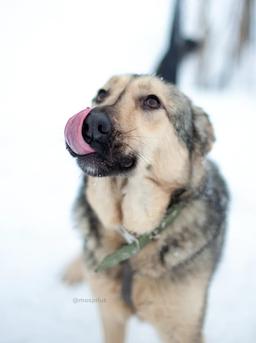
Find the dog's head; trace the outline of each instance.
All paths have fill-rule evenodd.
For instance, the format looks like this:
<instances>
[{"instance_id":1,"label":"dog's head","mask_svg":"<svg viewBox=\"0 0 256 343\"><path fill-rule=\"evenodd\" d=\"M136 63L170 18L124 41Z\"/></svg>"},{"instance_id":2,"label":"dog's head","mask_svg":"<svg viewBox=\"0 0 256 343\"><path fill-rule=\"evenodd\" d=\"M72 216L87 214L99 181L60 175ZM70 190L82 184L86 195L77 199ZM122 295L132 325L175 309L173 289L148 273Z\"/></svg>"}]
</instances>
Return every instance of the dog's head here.
<instances>
[{"instance_id":1,"label":"dog's head","mask_svg":"<svg viewBox=\"0 0 256 343\"><path fill-rule=\"evenodd\" d=\"M167 181L172 177L181 178L186 178L190 168L191 158L198 157L200 161L211 148L214 138L212 127L207 116L201 109L194 106L189 99L174 86L169 84L154 76L113 76L97 93L93 101L93 106L88 115L80 115L80 119L77 119L81 131L77 133L80 137L72 137L73 141L77 139L83 140L87 148L82 154L76 151L72 151L72 146L67 146L73 156L77 158L78 164L85 173L92 176L105 176L136 173L136 169L145 168L155 174L157 178Z\"/></svg>"}]
</instances>

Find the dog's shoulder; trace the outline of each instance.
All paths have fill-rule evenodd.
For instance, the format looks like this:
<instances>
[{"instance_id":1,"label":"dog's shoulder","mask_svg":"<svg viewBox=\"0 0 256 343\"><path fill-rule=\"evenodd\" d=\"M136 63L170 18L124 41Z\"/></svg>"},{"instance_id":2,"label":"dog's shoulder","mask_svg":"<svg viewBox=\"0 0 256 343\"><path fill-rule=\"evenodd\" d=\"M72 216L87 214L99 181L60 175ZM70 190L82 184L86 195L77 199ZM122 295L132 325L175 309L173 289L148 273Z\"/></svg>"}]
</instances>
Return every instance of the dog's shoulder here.
<instances>
[{"instance_id":1,"label":"dog's shoulder","mask_svg":"<svg viewBox=\"0 0 256 343\"><path fill-rule=\"evenodd\" d=\"M159 254L161 262L169 270L176 271L176 275L189 275L189 270L193 270L193 272L204 270L208 270L212 273L215 269L220 258L225 236L227 215L229 202L229 194L227 186L216 164L209 160L205 160L205 176L196 190L192 191L187 200L187 205L170 229L164 233L158 243Z\"/></svg>"}]
</instances>

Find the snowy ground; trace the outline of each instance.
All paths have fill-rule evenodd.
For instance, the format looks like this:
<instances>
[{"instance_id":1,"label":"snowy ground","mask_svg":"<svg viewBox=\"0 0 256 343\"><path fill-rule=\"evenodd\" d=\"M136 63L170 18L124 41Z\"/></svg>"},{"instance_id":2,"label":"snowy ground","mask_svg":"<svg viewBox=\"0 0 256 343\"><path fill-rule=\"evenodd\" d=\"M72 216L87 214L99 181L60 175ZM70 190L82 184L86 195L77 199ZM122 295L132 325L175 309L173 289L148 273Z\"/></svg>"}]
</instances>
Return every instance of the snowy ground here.
<instances>
[{"instance_id":1,"label":"snowy ground","mask_svg":"<svg viewBox=\"0 0 256 343\"><path fill-rule=\"evenodd\" d=\"M87 2L81 0L65 1L28 1L1 0L0 5L0 76L0 138L1 174L0 225L1 229L0 254L1 271L0 294L0 343L100 342L99 324L96 304L73 304L73 297L90 298L90 293L86 285L68 288L59 281L64 267L80 250L79 236L71 230L70 209L81 176L80 172L65 150L63 138L63 129L66 119L86 106L95 91L107 77L114 73L127 72L147 72L152 70L164 47L169 9L164 0L118 2L114 0ZM256 258L255 183L256 168L254 147L255 135L255 90L237 88L220 93L199 91L188 87L183 87L193 100L208 111L215 126L218 140L212 155L221 167L230 185L232 197L229 231L224 257L211 288L207 320L205 329L208 343L256 343L255 319L256 315ZM157 337L150 327L133 319L130 324L128 343L158 343Z\"/></svg>"}]
</instances>

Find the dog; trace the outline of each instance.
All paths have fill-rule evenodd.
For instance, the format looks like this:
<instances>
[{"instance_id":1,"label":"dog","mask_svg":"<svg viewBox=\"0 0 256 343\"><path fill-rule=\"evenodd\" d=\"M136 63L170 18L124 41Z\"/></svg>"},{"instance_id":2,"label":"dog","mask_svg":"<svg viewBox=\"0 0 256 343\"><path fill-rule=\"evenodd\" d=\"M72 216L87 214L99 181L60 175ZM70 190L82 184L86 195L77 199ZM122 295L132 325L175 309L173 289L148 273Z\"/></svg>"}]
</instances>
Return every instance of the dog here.
<instances>
[{"instance_id":1,"label":"dog","mask_svg":"<svg viewBox=\"0 0 256 343\"><path fill-rule=\"evenodd\" d=\"M82 186L74 206L75 222L83 234L84 244L83 256L72 263L64 278L71 283L86 278L94 295L105 300L99 304L106 343L124 343L126 323L130 316L135 315L154 326L163 342L182 343L203 343L203 329L209 285L222 253L225 235L229 198L227 186L216 165L206 158L215 140L213 128L206 113L174 86L155 76L147 75L123 75L112 77L98 92L94 99L92 108L71 118L65 129L67 149L76 160L84 175ZM121 247L138 243L141 237L150 237L148 244L114 265L100 271L98 267L107 255L117 257ZM180 206L173 221L164 227L163 221Z\"/></svg>"}]
</instances>

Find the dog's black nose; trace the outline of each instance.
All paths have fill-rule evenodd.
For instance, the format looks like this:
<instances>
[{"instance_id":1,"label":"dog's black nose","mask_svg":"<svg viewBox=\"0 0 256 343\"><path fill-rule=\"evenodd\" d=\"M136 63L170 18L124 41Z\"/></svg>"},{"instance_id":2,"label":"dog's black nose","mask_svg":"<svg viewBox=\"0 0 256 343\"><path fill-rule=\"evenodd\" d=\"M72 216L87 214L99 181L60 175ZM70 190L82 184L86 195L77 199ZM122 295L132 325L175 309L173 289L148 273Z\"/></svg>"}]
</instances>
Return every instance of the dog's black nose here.
<instances>
[{"instance_id":1,"label":"dog's black nose","mask_svg":"<svg viewBox=\"0 0 256 343\"><path fill-rule=\"evenodd\" d=\"M89 144L93 146L93 143L107 143L107 142L112 130L112 124L110 119L108 115L102 111L95 109L94 108L86 118L83 124L82 129L82 135L85 141Z\"/></svg>"}]
</instances>

